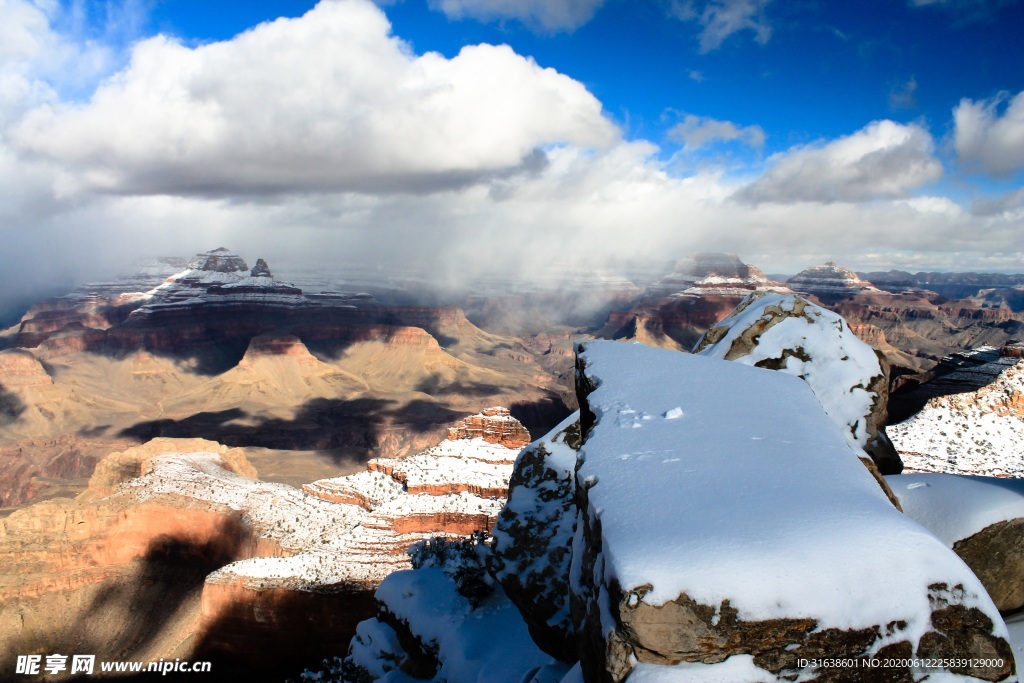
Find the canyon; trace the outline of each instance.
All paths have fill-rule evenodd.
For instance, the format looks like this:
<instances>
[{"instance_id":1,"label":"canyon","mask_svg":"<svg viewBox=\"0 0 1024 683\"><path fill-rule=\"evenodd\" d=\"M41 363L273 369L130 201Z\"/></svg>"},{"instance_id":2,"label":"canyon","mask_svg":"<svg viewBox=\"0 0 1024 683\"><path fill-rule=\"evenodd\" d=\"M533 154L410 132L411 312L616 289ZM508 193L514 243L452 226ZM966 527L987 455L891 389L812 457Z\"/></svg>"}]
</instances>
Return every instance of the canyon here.
<instances>
[{"instance_id":1,"label":"canyon","mask_svg":"<svg viewBox=\"0 0 1024 683\"><path fill-rule=\"evenodd\" d=\"M468 293L438 293L415 281L378 289L311 277L297 284L278 278L263 258L252 267L237 254L220 248L190 259L163 258L120 280L90 285L31 307L16 325L0 334L0 591L0 650L7 653L94 647L113 658L210 657L224 670L252 676L256 669L276 680L344 652L337 644L355 637L381 601L373 596L386 575L411 567L408 553L445 553L432 539L490 533L499 524L509 487L541 476L546 497L576 485L560 466L575 458L581 436L570 413L580 405L579 370L574 344L597 339L625 340L787 371L814 386L813 373L852 355L820 356L799 345L780 347L770 359L716 344L736 323L737 305L778 307L796 292L817 320L843 316L831 348L849 350L857 337L881 352L864 355L863 372L842 386L868 391L867 411L836 420L892 505L900 504L878 472L929 471L935 454L916 445L936 437L939 419L965 433L981 413L1020 420L1019 338L1024 327L1018 281L1011 276L912 277L859 274L830 262L789 278L771 277L732 254L700 254L645 274L572 276L555 289L521 283L487 283ZM519 559L501 573L503 590L525 615L518 636L554 638L546 653L565 658L575 647L565 635L569 607L537 610L528 582L552 580L551 570ZM1002 440L960 469L971 474L1017 476L1017 465L991 464ZM550 510L540 517L565 547L567 529ZM513 473L517 455L532 442L523 461L534 469ZM444 593L448 585L435 576L423 584ZM639 417L619 417L620 425L647 426ZM918 428L895 425L920 412ZM784 314L767 325L791 330ZM535 528L515 531L529 545ZM898 435L895 448L887 444L885 428Z\"/></svg>"},{"instance_id":2,"label":"canyon","mask_svg":"<svg viewBox=\"0 0 1024 683\"><path fill-rule=\"evenodd\" d=\"M373 592L387 574L410 566L406 551L415 543L439 537L458 537L492 528L506 496L513 463L529 433L503 408L493 407L450 426L450 438L419 454L397 459L373 459L357 474L312 482L301 489L262 481L242 450L205 440L161 438L110 455L99 462L86 490L74 499L56 498L23 507L0 522L0 670L9 670L15 653L92 650L107 659L203 659L216 662L219 675L284 676L334 653L355 634L355 625L372 610Z\"/></svg>"}]
</instances>

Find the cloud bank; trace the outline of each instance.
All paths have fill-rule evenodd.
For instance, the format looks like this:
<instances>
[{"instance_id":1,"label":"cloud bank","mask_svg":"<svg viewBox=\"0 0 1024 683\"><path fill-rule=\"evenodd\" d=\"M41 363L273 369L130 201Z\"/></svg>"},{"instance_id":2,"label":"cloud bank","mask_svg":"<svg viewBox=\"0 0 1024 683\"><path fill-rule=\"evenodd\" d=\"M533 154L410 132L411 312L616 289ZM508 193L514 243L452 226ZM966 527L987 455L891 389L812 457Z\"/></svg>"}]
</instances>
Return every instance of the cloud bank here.
<instances>
[{"instance_id":1,"label":"cloud bank","mask_svg":"<svg viewBox=\"0 0 1024 683\"><path fill-rule=\"evenodd\" d=\"M348 264L418 267L446 285L481 277L513 277L542 282L572 268L596 268L624 258L663 262L696 251L727 250L774 272L792 271L836 257L855 267L1014 269L1023 261L1019 234L1024 208L1016 195L966 209L929 187L944 174L932 137L922 125L879 121L843 137L791 148L754 164L728 159L681 174L650 141L627 139L583 84L502 46L470 45L453 57L416 53L392 31L383 10L365 0L325 0L303 17L266 23L229 40L191 48L161 35L137 42L123 66L79 98L65 95L54 73L55 55L107 55L54 30L53 17L28 0L0 0L8 11L0 70L0 233L3 244L0 295L8 299L69 278L108 276L140 253L185 255L225 244L251 257L322 263L337 273ZM957 110L957 153L996 170L1014 168L1012 145L1019 95L1005 106L965 100ZM693 114L672 135L695 152L722 141L761 146L763 129Z\"/></svg>"}]
</instances>

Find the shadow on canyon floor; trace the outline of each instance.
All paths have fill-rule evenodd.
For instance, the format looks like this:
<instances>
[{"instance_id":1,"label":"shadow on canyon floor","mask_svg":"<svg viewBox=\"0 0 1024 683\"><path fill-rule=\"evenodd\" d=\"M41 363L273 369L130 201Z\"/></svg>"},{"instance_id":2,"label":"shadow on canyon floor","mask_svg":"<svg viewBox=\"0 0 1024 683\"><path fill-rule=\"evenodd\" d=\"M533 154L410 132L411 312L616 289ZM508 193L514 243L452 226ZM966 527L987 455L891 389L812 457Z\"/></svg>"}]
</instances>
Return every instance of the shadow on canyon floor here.
<instances>
[{"instance_id":1,"label":"shadow on canyon floor","mask_svg":"<svg viewBox=\"0 0 1024 683\"><path fill-rule=\"evenodd\" d=\"M376 398L357 398L349 400L317 398L305 403L291 420L276 418L254 418L239 407L215 412L201 412L179 420L164 419L142 422L121 431L118 436L135 438L143 442L156 437L205 438L233 447L258 447L299 450L326 450L342 448L362 452L364 458L373 456L387 430L399 430L420 434L439 429L467 415L466 411L457 411L440 404L424 400L414 400L402 405L393 400Z\"/></svg>"},{"instance_id":2,"label":"shadow on canyon floor","mask_svg":"<svg viewBox=\"0 0 1024 683\"><path fill-rule=\"evenodd\" d=\"M443 439L444 429L471 413L453 409L441 403L419 399L402 404L394 400L378 398L331 399L319 398L304 403L292 420L254 417L239 408L210 412L201 412L179 420L163 419L142 422L120 431L118 437L128 437L144 442L156 437L197 438L210 439L231 447L259 447L290 450L340 451L331 458L339 462L345 454L357 453L363 460L379 456L381 445L389 433L409 433L419 436L433 432ZM511 414L522 422L534 438L540 437L572 411L558 394L550 394L535 402L520 401L509 406Z\"/></svg>"},{"instance_id":3,"label":"shadow on canyon floor","mask_svg":"<svg viewBox=\"0 0 1024 683\"><path fill-rule=\"evenodd\" d=\"M182 652L196 636L183 637L183 633L196 628L200 614L200 601L204 580L210 572L243 556L242 552L249 533L236 518L225 518L207 539L201 540L161 535L150 542L143 557L108 579L76 608L73 589L69 600L54 592L25 602L30 615L46 597L56 598L46 629L25 628L23 634L13 642L7 659L19 654L39 653L44 656L57 653L96 655L94 675L73 680L90 680L101 675L100 662L141 660L150 652ZM137 680L150 680L152 676L141 676ZM116 680L136 680L117 677Z\"/></svg>"},{"instance_id":4,"label":"shadow on canyon floor","mask_svg":"<svg viewBox=\"0 0 1024 683\"><path fill-rule=\"evenodd\" d=\"M9 390L0 382L0 426L4 426L15 422L24 412L26 408L24 404L15 393Z\"/></svg>"}]
</instances>

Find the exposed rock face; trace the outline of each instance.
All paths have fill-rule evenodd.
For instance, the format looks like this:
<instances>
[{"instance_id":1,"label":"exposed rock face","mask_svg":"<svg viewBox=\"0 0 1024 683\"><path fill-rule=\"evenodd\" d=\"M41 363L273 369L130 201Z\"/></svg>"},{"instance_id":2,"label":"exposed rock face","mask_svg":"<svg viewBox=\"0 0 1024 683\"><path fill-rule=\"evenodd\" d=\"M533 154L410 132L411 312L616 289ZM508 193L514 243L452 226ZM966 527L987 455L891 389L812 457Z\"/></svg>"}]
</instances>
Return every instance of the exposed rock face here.
<instances>
[{"instance_id":1,"label":"exposed rock face","mask_svg":"<svg viewBox=\"0 0 1024 683\"><path fill-rule=\"evenodd\" d=\"M36 387L52 385L53 381L37 358L30 352L18 349L12 349L0 352L0 387L7 389L16 389L28 387Z\"/></svg>"},{"instance_id":2,"label":"exposed rock face","mask_svg":"<svg viewBox=\"0 0 1024 683\"><path fill-rule=\"evenodd\" d=\"M1004 613L1015 612L1024 607L1024 480L944 474L904 474L887 478L907 514L930 530L957 553L972 570L985 587L996 606Z\"/></svg>"},{"instance_id":3,"label":"exposed rock face","mask_svg":"<svg viewBox=\"0 0 1024 683\"><path fill-rule=\"evenodd\" d=\"M257 260L257 261L250 274L250 276L254 278L259 277L265 277L269 278L273 277L267 262L261 258Z\"/></svg>"},{"instance_id":4,"label":"exposed rock face","mask_svg":"<svg viewBox=\"0 0 1024 683\"><path fill-rule=\"evenodd\" d=\"M563 662L572 663L578 659L574 632L568 602L568 576L576 518L574 503L576 453L579 443L579 416L575 413L554 429L552 433L525 448L517 459L509 486L509 497L493 530L492 552L488 558L488 571L501 585L508 598L515 604L539 647Z\"/></svg>"},{"instance_id":5,"label":"exposed rock face","mask_svg":"<svg viewBox=\"0 0 1024 683\"><path fill-rule=\"evenodd\" d=\"M354 634L357 623L371 614L373 590L392 571L410 566L405 551L415 542L439 536L459 536L491 528L500 510L517 450L479 438L450 440L414 457L372 460L366 473L308 484L306 492L253 479L255 471L239 450L201 439L159 439L110 455L99 464L86 492L77 499L32 505L5 519L0 538L0 563L9 573L0 582L0 643L4 652L18 652L25 635L22 622L53 636L33 641L33 646L52 648L81 637L75 617L56 607L67 603L103 622L93 635L124 652L155 659L166 656L217 661L221 671L267 670L279 675L303 662L318 662ZM151 595L138 593L136 579L162 586L183 572L188 574L179 602L159 606L174 618L142 629ZM92 606L106 590L141 597L101 608ZM296 346L271 340L268 347L287 353ZM115 636L114 632L127 618L130 632ZM115 653L104 643L96 642L97 654ZM523 429L517 422L507 433Z\"/></svg>"},{"instance_id":6,"label":"exposed rock face","mask_svg":"<svg viewBox=\"0 0 1024 683\"><path fill-rule=\"evenodd\" d=\"M501 407L491 407L478 414L466 418L456 426L448 429L448 440L480 438L489 443L498 444L511 449L520 449L530 443L531 439L529 433L521 423L511 416L508 409Z\"/></svg>"},{"instance_id":7,"label":"exposed rock face","mask_svg":"<svg viewBox=\"0 0 1024 683\"><path fill-rule=\"evenodd\" d=\"M377 530L374 539L382 553L399 556L426 534L456 536L489 531L494 525L508 492L508 484L519 446L509 447L508 443L517 444L525 430L504 408L496 407L465 419L449 431L450 438L420 453L400 458L377 458L367 462L367 471L344 477L316 481L303 487L307 493L331 501L359 506L369 513L362 526Z\"/></svg>"},{"instance_id":8,"label":"exposed rock face","mask_svg":"<svg viewBox=\"0 0 1024 683\"><path fill-rule=\"evenodd\" d=\"M198 254L188 263L188 268L192 270L225 273L243 272L250 269L242 258L222 246L211 251Z\"/></svg>"},{"instance_id":9,"label":"exposed rock face","mask_svg":"<svg viewBox=\"0 0 1024 683\"><path fill-rule=\"evenodd\" d=\"M692 287L705 288L727 286L742 288L749 291L756 288L772 284L760 269L753 265L743 263L736 254L713 253L698 253L692 257L676 262L671 273L661 278L648 288L648 295L663 296L682 292Z\"/></svg>"},{"instance_id":10,"label":"exposed rock face","mask_svg":"<svg viewBox=\"0 0 1024 683\"><path fill-rule=\"evenodd\" d=\"M959 667L950 670L977 680L1009 680L1014 672L1004 624L980 582L932 535L893 508L857 461L856 453L805 387L784 375L635 345L593 342L581 346L578 367L582 435L575 496L579 514L569 587L584 680L623 682L635 668L693 663L709 681L742 665L747 675L735 680L845 680L843 669L800 663L818 658L861 659L871 656L997 658L1001 665ZM861 568L874 577L867 565L918 569L886 575L886 582L851 591ZM887 669L885 676L907 680L938 672L909 664L901 669ZM867 557L859 546L869 538L888 540Z\"/></svg>"},{"instance_id":11,"label":"exposed rock face","mask_svg":"<svg viewBox=\"0 0 1024 683\"><path fill-rule=\"evenodd\" d=\"M861 280L854 271L837 265L833 260L825 264L808 268L789 279L786 284L790 289L803 294L812 294L823 300L830 298L847 297L866 291L878 291L871 283Z\"/></svg>"},{"instance_id":12,"label":"exposed rock face","mask_svg":"<svg viewBox=\"0 0 1024 683\"><path fill-rule=\"evenodd\" d=\"M219 455L223 467L229 471L246 478L255 479L257 475L255 468L250 464L240 449L230 449L218 443L203 439L188 439L156 438L144 444L132 447L120 452L114 452L99 462L89 482L89 499L93 497L102 498L113 494L121 484L145 475L150 471L152 459L165 453L180 452L194 452L215 453Z\"/></svg>"},{"instance_id":13,"label":"exposed rock face","mask_svg":"<svg viewBox=\"0 0 1024 683\"><path fill-rule=\"evenodd\" d=\"M852 444L866 451L883 474L900 473L902 465L885 432L889 377L889 367L884 355L859 340L841 317L794 295L771 293L753 293L718 324L707 332L694 348L694 353L780 371L799 377L808 383L829 415L841 426Z\"/></svg>"},{"instance_id":14,"label":"exposed rock face","mask_svg":"<svg viewBox=\"0 0 1024 683\"><path fill-rule=\"evenodd\" d=\"M989 347L947 359L940 368L944 373L916 389L907 391L903 398L907 402L931 396L919 412L903 422L889 426L888 431L909 470L921 472L940 472L1018 477L1024 476L1024 360L1010 356L1000 356L997 349Z\"/></svg>"}]
</instances>

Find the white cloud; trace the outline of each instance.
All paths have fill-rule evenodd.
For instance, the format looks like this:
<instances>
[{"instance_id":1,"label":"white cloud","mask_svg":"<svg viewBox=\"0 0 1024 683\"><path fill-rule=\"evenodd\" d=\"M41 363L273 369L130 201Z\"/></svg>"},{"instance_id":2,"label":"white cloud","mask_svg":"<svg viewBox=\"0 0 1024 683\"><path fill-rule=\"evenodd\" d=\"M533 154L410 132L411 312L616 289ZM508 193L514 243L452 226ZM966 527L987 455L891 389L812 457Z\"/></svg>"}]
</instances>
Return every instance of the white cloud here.
<instances>
[{"instance_id":1,"label":"white cloud","mask_svg":"<svg viewBox=\"0 0 1024 683\"><path fill-rule=\"evenodd\" d=\"M1011 98L1006 92L986 100L975 101L964 98L954 110L954 147L961 160L970 165L976 165L988 173L998 176L1009 175L1024 168L1024 91Z\"/></svg>"},{"instance_id":2,"label":"white cloud","mask_svg":"<svg viewBox=\"0 0 1024 683\"><path fill-rule=\"evenodd\" d=\"M344 263L403 263L427 267L438 281L482 275L541 279L573 267L599 267L612 258L664 259L712 249L739 253L747 260L780 272L837 257L848 265L935 268L1020 268L1020 197L1014 193L992 210L967 211L948 199L911 192L942 173L926 130L882 121L851 135L778 154L758 180L745 186L734 180L757 172L731 159L716 170L699 169L685 178L669 172L656 147L647 141L624 141L583 85L501 47L471 46L451 60L436 54L418 55L393 36L381 11L363 2L326 2L307 17L264 25L226 42L190 49L165 38L146 39L133 51L131 63L80 103L68 102L40 76L55 50L74 55L78 44L40 22L28 22L28 41L52 46L0 64L0 233L0 298L65 277L90 277L122 267L134 251L179 254L226 245L253 257ZM700 146L716 139L758 143L760 128L695 116L677 132L685 144Z\"/></svg>"},{"instance_id":3,"label":"white cloud","mask_svg":"<svg viewBox=\"0 0 1024 683\"><path fill-rule=\"evenodd\" d=\"M691 115L686 115L680 123L670 129L667 134L669 138L684 144L686 149L693 150L717 141L738 141L755 148L762 148L765 141L765 133L759 125L739 126L732 122Z\"/></svg>"},{"instance_id":4,"label":"white cloud","mask_svg":"<svg viewBox=\"0 0 1024 683\"><path fill-rule=\"evenodd\" d=\"M536 168L539 147L565 142L583 146L604 146L616 140L619 131L602 115L601 105L580 83L516 54L508 46L470 45L450 60L434 52L414 57L405 43L389 35L390 27L382 12L368 1L324 1L304 16L261 25L231 40L190 49L161 35L135 45L129 66L102 85L87 104L43 106L29 113L10 133L19 148L59 162L65 170L62 188L66 193L88 188L118 193L211 195L298 191L422 191L468 184L486 176Z\"/></svg>"},{"instance_id":5,"label":"white cloud","mask_svg":"<svg viewBox=\"0 0 1024 683\"><path fill-rule=\"evenodd\" d=\"M538 31L545 33L554 33L564 31L571 31L588 22L606 0L428 0L431 8L439 10L451 19L472 18L483 21L489 21L509 19L517 20Z\"/></svg>"},{"instance_id":6,"label":"white cloud","mask_svg":"<svg viewBox=\"0 0 1024 683\"><path fill-rule=\"evenodd\" d=\"M764 10L771 0L672 0L670 13L681 20L698 22L702 28L699 34L699 52L706 53L718 49L729 36L740 31L753 31L755 41L763 45L771 38L772 29L764 15Z\"/></svg>"},{"instance_id":7,"label":"white cloud","mask_svg":"<svg viewBox=\"0 0 1024 683\"><path fill-rule=\"evenodd\" d=\"M859 201L881 198L898 198L907 195L909 191L942 177L942 165L933 154L933 141L928 132L917 125L904 125L883 119L855 133L818 146L798 147L771 158L772 165L763 176L739 192L737 198L747 202L760 203Z\"/></svg>"}]
</instances>

